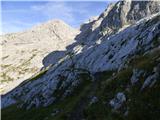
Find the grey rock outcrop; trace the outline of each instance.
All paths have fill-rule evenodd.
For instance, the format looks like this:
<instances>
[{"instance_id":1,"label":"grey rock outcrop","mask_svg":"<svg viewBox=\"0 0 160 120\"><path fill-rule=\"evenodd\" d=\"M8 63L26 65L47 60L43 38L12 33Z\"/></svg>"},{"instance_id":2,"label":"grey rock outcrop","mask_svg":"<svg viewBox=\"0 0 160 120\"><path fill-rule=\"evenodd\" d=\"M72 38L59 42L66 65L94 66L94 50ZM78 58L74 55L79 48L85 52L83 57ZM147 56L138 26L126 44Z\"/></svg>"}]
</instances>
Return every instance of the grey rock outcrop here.
<instances>
[{"instance_id":1,"label":"grey rock outcrop","mask_svg":"<svg viewBox=\"0 0 160 120\"><path fill-rule=\"evenodd\" d=\"M126 97L124 93L120 92L118 93L117 93L116 97L110 101L110 103L111 107L115 110L119 109L124 103L126 101Z\"/></svg>"}]
</instances>

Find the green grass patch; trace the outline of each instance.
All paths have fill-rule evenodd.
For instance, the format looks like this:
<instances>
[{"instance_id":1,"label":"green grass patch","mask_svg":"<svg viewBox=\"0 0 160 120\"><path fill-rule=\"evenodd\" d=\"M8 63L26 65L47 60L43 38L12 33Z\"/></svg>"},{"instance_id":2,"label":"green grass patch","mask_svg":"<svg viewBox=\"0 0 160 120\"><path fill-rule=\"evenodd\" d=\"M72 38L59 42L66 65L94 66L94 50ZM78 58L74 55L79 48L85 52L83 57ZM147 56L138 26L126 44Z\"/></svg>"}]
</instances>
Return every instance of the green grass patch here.
<instances>
[{"instance_id":1,"label":"green grass patch","mask_svg":"<svg viewBox=\"0 0 160 120\"><path fill-rule=\"evenodd\" d=\"M33 81L36 80L44 75L44 74L49 70L45 69L41 71L29 79L29 81Z\"/></svg>"},{"instance_id":2,"label":"green grass patch","mask_svg":"<svg viewBox=\"0 0 160 120\"><path fill-rule=\"evenodd\" d=\"M149 53L145 54L146 55L141 55L134 57L131 61L129 65L133 68L136 68L150 72L153 70L154 66L160 62L160 49L158 48L154 50Z\"/></svg>"},{"instance_id":3,"label":"green grass patch","mask_svg":"<svg viewBox=\"0 0 160 120\"><path fill-rule=\"evenodd\" d=\"M157 79L157 83L151 88L149 88L143 91L140 91L140 88L137 86L133 86L130 92L128 95L130 99L131 100L127 101L127 105L129 108L129 113L126 119L129 120L136 120L134 119L141 120L156 120L160 118L160 113L159 115L160 109L160 93L159 95L160 87L160 79Z\"/></svg>"}]
</instances>

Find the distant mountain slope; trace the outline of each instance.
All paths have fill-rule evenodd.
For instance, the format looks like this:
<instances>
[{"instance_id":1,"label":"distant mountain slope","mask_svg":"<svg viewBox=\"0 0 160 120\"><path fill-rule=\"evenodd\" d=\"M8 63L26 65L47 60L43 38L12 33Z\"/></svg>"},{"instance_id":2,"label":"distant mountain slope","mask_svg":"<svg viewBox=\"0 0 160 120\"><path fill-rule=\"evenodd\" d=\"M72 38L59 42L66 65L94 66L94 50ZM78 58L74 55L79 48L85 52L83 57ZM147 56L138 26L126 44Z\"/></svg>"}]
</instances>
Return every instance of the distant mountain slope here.
<instances>
[{"instance_id":1,"label":"distant mountain slope","mask_svg":"<svg viewBox=\"0 0 160 120\"><path fill-rule=\"evenodd\" d=\"M1 88L1 93L5 93L12 89L13 88L18 84L24 80L30 77L40 70L43 66L42 61L45 56L51 52L57 50L63 50L67 49L65 47L70 44L74 42L74 37L78 34L78 30L72 28L63 22L64 21L57 20L53 21L50 21L46 23L42 24L36 26L31 29L24 32L18 33L9 34L1 36L2 42L2 66L1 64L2 70L1 75L2 79Z\"/></svg>"}]
</instances>

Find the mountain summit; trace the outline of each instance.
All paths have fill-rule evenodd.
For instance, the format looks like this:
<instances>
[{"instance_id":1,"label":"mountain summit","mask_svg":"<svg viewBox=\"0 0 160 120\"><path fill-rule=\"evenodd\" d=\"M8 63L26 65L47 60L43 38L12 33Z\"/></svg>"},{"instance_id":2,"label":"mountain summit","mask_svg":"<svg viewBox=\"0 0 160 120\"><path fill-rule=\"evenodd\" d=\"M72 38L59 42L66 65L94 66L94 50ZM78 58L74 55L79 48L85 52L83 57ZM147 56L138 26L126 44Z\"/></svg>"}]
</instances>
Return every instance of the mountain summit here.
<instances>
[{"instance_id":1,"label":"mountain summit","mask_svg":"<svg viewBox=\"0 0 160 120\"><path fill-rule=\"evenodd\" d=\"M43 59L44 67L36 74L22 83L10 92L2 96L2 116L6 118L6 120L21 120L22 118L25 120L82 120L139 120L156 120L160 118L159 110L160 106L159 102L160 98L159 94L160 88L160 27L160 9L159 2L153 1L119 1L110 5L98 18L94 19L89 22L82 25L79 34L75 36L75 41L67 46L65 50L52 52ZM18 113L13 114L14 110Z\"/></svg>"},{"instance_id":2,"label":"mountain summit","mask_svg":"<svg viewBox=\"0 0 160 120\"><path fill-rule=\"evenodd\" d=\"M1 93L5 93L15 87L20 83L26 79L27 79L39 71L43 66L42 62L43 58L51 52L57 50L65 50L67 45L68 45L74 42L74 37L78 34L78 30L72 28L61 20L53 20L36 26L24 32L9 34L5 34L7 35L0 36L3 41L2 42L2 50L3 54L2 59L2 66L1 64L2 70L1 74L2 80L1 88Z\"/></svg>"}]
</instances>

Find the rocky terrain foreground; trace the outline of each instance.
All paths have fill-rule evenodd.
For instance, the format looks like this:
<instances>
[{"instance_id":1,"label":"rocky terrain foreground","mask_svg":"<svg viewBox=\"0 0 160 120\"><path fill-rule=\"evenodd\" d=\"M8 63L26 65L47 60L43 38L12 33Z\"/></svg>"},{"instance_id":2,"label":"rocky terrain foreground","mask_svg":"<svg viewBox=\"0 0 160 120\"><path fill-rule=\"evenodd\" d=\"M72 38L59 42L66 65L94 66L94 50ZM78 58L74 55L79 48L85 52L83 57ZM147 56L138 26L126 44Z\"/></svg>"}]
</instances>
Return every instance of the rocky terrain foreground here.
<instances>
[{"instance_id":1,"label":"rocky terrain foreground","mask_svg":"<svg viewBox=\"0 0 160 120\"><path fill-rule=\"evenodd\" d=\"M82 25L79 34L75 37L75 41L67 45L66 50L53 52L51 53L43 59L43 67L37 74L21 83L21 84L6 94L2 96L2 119L7 120L158 120L160 117L160 93L159 95L160 87L160 2L156 1L119 1L111 5L97 18L92 20L89 22Z\"/></svg>"}]
</instances>

